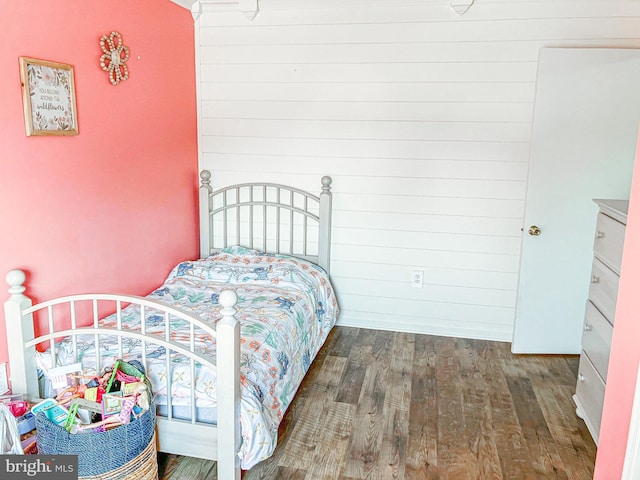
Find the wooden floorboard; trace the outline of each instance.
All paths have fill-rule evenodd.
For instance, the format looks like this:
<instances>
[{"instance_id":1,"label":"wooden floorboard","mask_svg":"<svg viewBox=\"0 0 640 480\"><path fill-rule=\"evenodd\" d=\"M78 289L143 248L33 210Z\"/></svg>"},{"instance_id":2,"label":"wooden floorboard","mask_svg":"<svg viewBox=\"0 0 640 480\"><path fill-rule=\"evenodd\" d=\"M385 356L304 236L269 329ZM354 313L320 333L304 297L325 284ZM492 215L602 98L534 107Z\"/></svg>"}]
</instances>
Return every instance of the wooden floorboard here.
<instances>
[{"instance_id":1,"label":"wooden floorboard","mask_svg":"<svg viewBox=\"0 0 640 480\"><path fill-rule=\"evenodd\" d=\"M512 355L508 343L409 334L336 326L312 365L280 427L278 445L272 457L243 473L243 480L389 480L393 479L438 480L587 480L592 479L596 448L583 421L576 416L573 401L578 364L578 356L548 355ZM160 478L167 480L192 479L215 479L215 463L191 458L159 454Z\"/></svg>"}]
</instances>

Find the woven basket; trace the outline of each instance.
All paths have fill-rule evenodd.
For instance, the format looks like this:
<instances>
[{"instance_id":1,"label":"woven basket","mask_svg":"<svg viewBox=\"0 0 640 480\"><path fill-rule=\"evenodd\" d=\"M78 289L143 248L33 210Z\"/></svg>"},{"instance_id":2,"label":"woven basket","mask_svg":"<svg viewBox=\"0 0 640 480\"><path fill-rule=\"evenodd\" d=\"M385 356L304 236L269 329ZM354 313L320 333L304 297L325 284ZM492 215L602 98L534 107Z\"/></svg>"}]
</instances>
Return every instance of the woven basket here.
<instances>
[{"instance_id":1,"label":"woven basket","mask_svg":"<svg viewBox=\"0 0 640 480\"><path fill-rule=\"evenodd\" d=\"M78 475L82 478L148 478L146 477L115 477L109 476L114 472L134 461L139 460L141 455L152 446L155 460L155 445L153 441L155 429L155 408L152 404L150 409L136 419L127 424L99 433L81 433L71 434L64 428L52 422L41 412L36 415L37 441L38 453L44 455L60 455L67 454L78 455Z\"/></svg>"},{"instance_id":2,"label":"woven basket","mask_svg":"<svg viewBox=\"0 0 640 480\"><path fill-rule=\"evenodd\" d=\"M97 476L79 477L79 480L158 480L158 470L156 444L155 434L146 448L142 452L142 453L121 467L112 471Z\"/></svg>"}]
</instances>

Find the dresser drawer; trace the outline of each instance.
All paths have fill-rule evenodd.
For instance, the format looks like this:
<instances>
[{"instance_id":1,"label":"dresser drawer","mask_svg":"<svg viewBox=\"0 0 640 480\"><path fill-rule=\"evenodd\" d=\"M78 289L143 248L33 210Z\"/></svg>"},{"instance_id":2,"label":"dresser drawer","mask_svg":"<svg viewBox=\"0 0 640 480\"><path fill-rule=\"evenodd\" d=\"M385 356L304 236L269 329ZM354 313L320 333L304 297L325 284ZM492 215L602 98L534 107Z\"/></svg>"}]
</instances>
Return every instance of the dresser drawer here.
<instances>
[{"instance_id":1,"label":"dresser drawer","mask_svg":"<svg viewBox=\"0 0 640 480\"><path fill-rule=\"evenodd\" d=\"M597 441L599 435L605 391L605 385L603 381L599 376L586 355L581 355L578 373L578 380L576 388L576 403L593 437Z\"/></svg>"},{"instance_id":2,"label":"dresser drawer","mask_svg":"<svg viewBox=\"0 0 640 480\"><path fill-rule=\"evenodd\" d=\"M595 369L605 382L606 381L613 327L591 303L587 302L583 334L582 339L582 348L591 361Z\"/></svg>"},{"instance_id":3,"label":"dresser drawer","mask_svg":"<svg viewBox=\"0 0 640 480\"><path fill-rule=\"evenodd\" d=\"M601 259L618 273L620 272L625 231L625 225L600 212L597 219L596 233L594 243L594 249L595 255Z\"/></svg>"},{"instance_id":4,"label":"dresser drawer","mask_svg":"<svg viewBox=\"0 0 640 480\"><path fill-rule=\"evenodd\" d=\"M589 290L589 298L611 324L613 324L615 312L618 288L619 277L610 269L597 259L594 258L592 269L591 282Z\"/></svg>"}]
</instances>

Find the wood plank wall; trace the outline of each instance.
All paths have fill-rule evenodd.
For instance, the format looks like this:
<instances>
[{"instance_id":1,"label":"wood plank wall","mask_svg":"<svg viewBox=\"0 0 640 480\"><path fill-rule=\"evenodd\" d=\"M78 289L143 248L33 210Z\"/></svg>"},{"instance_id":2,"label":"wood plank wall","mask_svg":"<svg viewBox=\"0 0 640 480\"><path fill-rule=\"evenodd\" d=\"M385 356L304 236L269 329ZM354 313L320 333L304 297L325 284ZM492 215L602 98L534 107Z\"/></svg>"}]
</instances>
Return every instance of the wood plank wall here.
<instances>
[{"instance_id":1,"label":"wood plank wall","mask_svg":"<svg viewBox=\"0 0 640 480\"><path fill-rule=\"evenodd\" d=\"M640 2L609 0L478 0L463 17L453 13L447 0L371 0L260 0L260 13L250 22L232 5L209 1L196 25L201 167L213 170L215 186L259 179L296 185L319 192L321 175L333 176L334 206L332 273L342 310L340 324L493 340L510 340L512 335L538 53L540 47L609 47L640 48ZM410 287L411 269L424 270L424 288Z\"/></svg>"}]
</instances>

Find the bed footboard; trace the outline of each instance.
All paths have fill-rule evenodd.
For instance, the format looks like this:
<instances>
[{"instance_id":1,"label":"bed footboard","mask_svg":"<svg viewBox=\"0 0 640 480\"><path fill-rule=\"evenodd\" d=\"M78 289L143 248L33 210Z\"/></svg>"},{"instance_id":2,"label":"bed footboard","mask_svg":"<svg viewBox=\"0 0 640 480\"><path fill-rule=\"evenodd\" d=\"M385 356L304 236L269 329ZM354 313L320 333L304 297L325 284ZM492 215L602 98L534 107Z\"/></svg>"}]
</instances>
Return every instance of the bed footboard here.
<instances>
[{"instance_id":1,"label":"bed footboard","mask_svg":"<svg viewBox=\"0 0 640 480\"><path fill-rule=\"evenodd\" d=\"M166 353L167 372L171 372L171 353L182 355L188 359L191 377L191 419L187 421L172 418L172 374L166 375L167 417L158 417L158 450L166 452L218 460L218 477L222 480L240 479L240 460L238 454L240 446L240 324L235 317L236 293L230 289L220 293L221 317L214 329L194 315L148 298L126 295L102 294L86 294L63 297L33 305L31 299L25 295L25 273L20 270L12 270L6 275L10 296L4 305L12 390L15 393L25 393L32 398L40 397L36 363L36 345L50 342L51 365L57 365L55 343L57 339L71 338L74 354L77 355L77 338L82 335L89 335L95 338L96 347L100 345L99 337L106 335L117 337L119 358L123 357L123 345L129 340L142 341L141 363L147 368L147 345L157 348L164 348ZM215 369L217 374L217 425L204 424L197 421L195 382L197 366ZM196 351L196 338L197 334L216 335L217 351L215 360ZM122 316L123 307L132 305L140 311L141 322L139 331L123 327ZM162 334L147 332L145 313L151 310L164 316L164 330ZM186 341L176 341L169 316L188 323L190 335ZM115 324L110 326L100 325L100 307L110 301L115 311ZM35 338L34 315L41 322L48 321L48 332ZM78 312L78 305L89 306L91 323L86 325L78 319L86 317ZM60 328L58 320L61 311L68 328ZM101 369L100 356L96 354L96 370Z\"/></svg>"}]
</instances>

